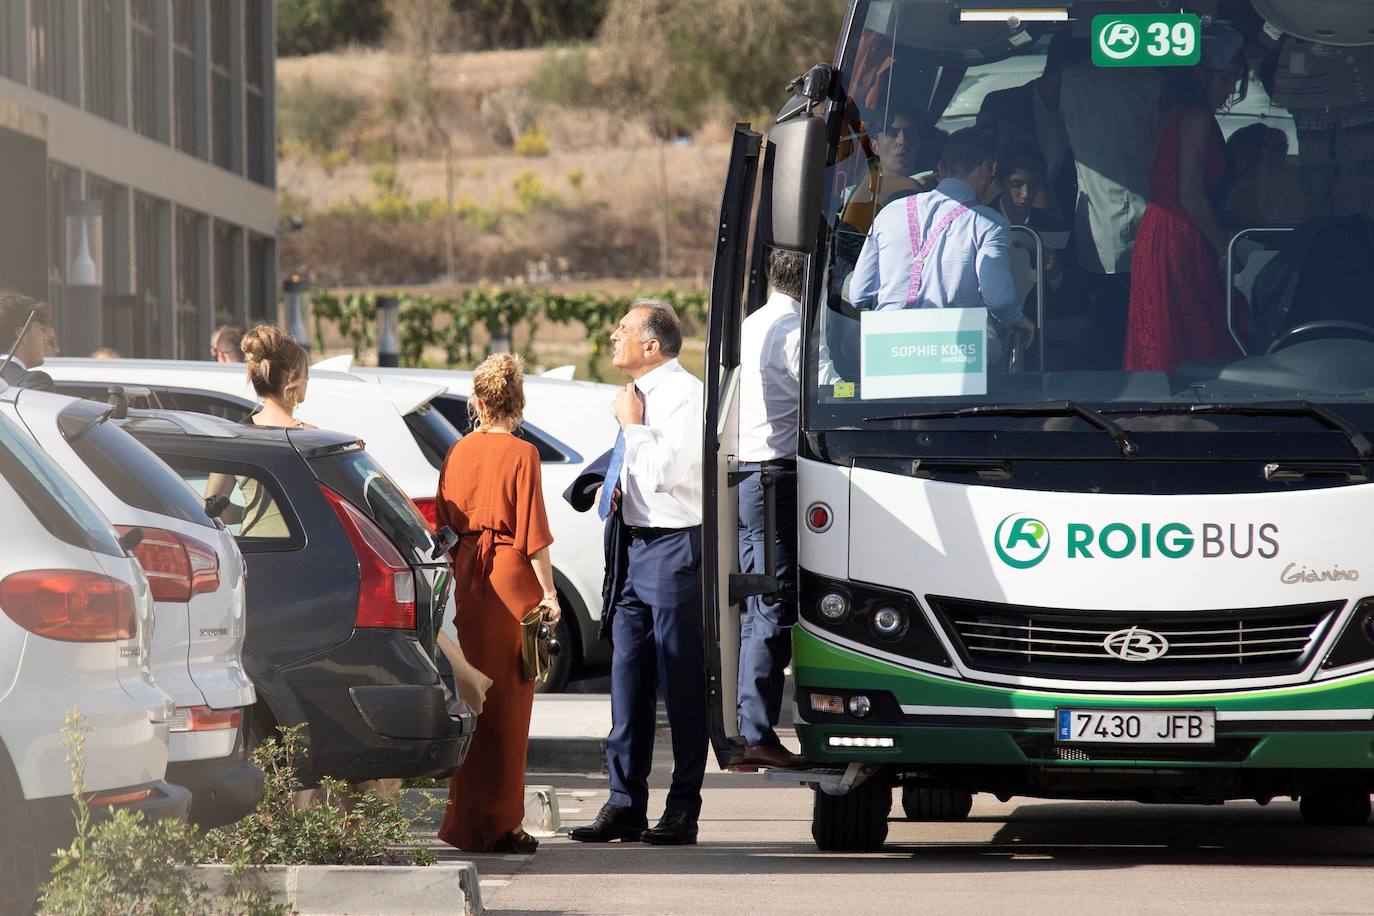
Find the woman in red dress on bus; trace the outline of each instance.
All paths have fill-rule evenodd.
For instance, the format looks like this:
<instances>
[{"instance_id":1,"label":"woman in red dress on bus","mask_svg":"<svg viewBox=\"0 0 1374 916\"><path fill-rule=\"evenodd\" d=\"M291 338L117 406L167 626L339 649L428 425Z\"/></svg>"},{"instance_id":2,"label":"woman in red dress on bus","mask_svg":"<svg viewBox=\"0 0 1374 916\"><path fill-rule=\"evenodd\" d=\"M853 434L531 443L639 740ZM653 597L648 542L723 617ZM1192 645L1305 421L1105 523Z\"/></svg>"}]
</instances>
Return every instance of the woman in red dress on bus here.
<instances>
[{"instance_id":1,"label":"woman in red dress on bus","mask_svg":"<svg viewBox=\"0 0 1374 916\"><path fill-rule=\"evenodd\" d=\"M1228 164L1224 139L1215 114L1235 92L1245 67L1243 36L1227 27L1209 28L1204 36L1201 64L1171 76L1162 94L1163 126L1150 176L1151 197L1139 226L1133 256L1124 370L1172 372L1181 362L1208 357L1239 355L1228 331L1223 280L1227 236L1221 224L1218 204L1227 180Z\"/></svg>"}]
</instances>

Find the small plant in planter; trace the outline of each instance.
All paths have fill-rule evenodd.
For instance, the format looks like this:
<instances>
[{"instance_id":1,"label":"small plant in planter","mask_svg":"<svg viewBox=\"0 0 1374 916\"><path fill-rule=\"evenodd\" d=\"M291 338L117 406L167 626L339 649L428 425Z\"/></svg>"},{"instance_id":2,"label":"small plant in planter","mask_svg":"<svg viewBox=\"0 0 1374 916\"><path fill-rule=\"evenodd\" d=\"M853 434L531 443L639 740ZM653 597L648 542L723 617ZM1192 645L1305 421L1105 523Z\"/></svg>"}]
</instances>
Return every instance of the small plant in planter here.
<instances>
[{"instance_id":1,"label":"small plant in planter","mask_svg":"<svg viewBox=\"0 0 1374 916\"><path fill-rule=\"evenodd\" d=\"M69 848L57 851L51 879L40 892L38 912L70 916L160 916L164 914L203 913L267 916L292 913L291 907L277 903L269 892L254 885L243 862L236 862L229 895L212 897L191 866L198 860L202 842L195 828L177 820L146 821L141 812L115 811L109 818L94 823L85 793L85 736L91 729L79 711L73 710L66 718L63 741L72 777L77 834Z\"/></svg>"},{"instance_id":2,"label":"small plant in planter","mask_svg":"<svg viewBox=\"0 0 1374 916\"><path fill-rule=\"evenodd\" d=\"M298 805L297 794L304 788L297 776L297 766L305 751L299 740L298 727L282 729L254 751L254 760L264 773L264 797L255 810L235 824L210 831L204 841L205 861L234 862L241 860L251 865L329 865L434 864L435 858L428 849L414 849L413 821L392 801L371 792L355 790L338 779L324 778L310 805Z\"/></svg>"}]
</instances>

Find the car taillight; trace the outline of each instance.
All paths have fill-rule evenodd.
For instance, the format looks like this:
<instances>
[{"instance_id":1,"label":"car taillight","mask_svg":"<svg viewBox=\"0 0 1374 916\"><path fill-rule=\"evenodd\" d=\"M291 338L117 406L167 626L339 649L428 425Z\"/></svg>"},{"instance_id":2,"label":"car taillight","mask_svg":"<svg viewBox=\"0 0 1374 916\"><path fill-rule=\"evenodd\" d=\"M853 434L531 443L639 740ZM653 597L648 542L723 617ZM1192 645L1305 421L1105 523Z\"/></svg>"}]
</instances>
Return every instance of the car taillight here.
<instances>
[{"instance_id":1,"label":"car taillight","mask_svg":"<svg viewBox=\"0 0 1374 916\"><path fill-rule=\"evenodd\" d=\"M165 530L145 527L142 541L132 550L149 580L154 600L188 602L193 595L217 591L220 585L218 555L210 546L193 538ZM131 530L130 526L117 526L121 535Z\"/></svg>"},{"instance_id":2,"label":"car taillight","mask_svg":"<svg viewBox=\"0 0 1374 916\"><path fill-rule=\"evenodd\" d=\"M197 732L218 730L235 729L240 726L242 714L241 709L216 710L206 706L195 706L191 707L178 707L177 712L178 722L170 727L171 732Z\"/></svg>"},{"instance_id":3,"label":"car taillight","mask_svg":"<svg viewBox=\"0 0 1374 916\"><path fill-rule=\"evenodd\" d=\"M360 573L359 594L355 625L359 628L415 629L416 623L415 585L413 572L402 556L374 522L341 495L321 483L321 489L336 513L354 549Z\"/></svg>"},{"instance_id":4,"label":"car taillight","mask_svg":"<svg viewBox=\"0 0 1374 916\"><path fill-rule=\"evenodd\" d=\"M412 501L426 521L431 531L436 530L436 498L431 497L429 498L417 498Z\"/></svg>"},{"instance_id":5,"label":"car taillight","mask_svg":"<svg viewBox=\"0 0 1374 916\"><path fill-rule=\"evenodd\" d=\"M78 642L107 642L133 638L137 631L137 616L134 592L128 584L108 576L88 571L48 569L19 572L0 580L0 607L9 618L29 632L54 640Z\"/></svg>"}]
</instances>

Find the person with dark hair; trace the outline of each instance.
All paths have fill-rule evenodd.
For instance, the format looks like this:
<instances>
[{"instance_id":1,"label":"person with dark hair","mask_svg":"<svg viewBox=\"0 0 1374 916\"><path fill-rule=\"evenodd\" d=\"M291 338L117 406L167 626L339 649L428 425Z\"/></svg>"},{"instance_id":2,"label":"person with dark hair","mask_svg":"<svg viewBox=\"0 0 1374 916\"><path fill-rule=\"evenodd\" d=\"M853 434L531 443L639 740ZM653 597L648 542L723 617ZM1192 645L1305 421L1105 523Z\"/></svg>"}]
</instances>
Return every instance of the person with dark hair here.
<instances>
[{"instance_id":1,"label":"person with dark hair","mask_svg":"<svg viewBox=\"0 0 1374 916\"><path fill-rule=\"evenodd\" d=\"M1007 222L999 213L978 204L990 185L996 149L991 135L974 127L955 132L945 143L939 171L942 180L934 191L897 200L880 211L861 251L849 284L850 300L857 309L949 308L987 308L992 331L999 340L1014 330L1019 347L1029 346L1035 327L1024 317L1011 270L1011 242Z\"/></svg>"},{"instance_id":2,"label":"person with dark hair","mask_svg":"<svg viewBox=\"0 0 1374 916\"><path fill-rule=\"evenodd\" d=\"M212 336L210 344L211 358L220 363L244 363L244 356L241 346L246 330L239 324L225 324L218 328Z\"/></svg>"},{"instance_id":3,"label":"person with dark hair","mask_svg":"<svg viewBox=\"0 0 1374 916\"><path fill-rule=\"evenodd\" d=\"M1060 105L1064 69L1087 56L1087 46L1066 28L1054 34L1046 49L1043 74L1022 86L990 93L983 100L977 119L977 126L994 131L1000 147L1014 140L1029 140L1038 146L1045 160L1046 191L1050 209L1062 216L1072 208L1076 194L1075 166Z\"/></svg>"},{"instance_id":4,"label":"person with dark hair","mask_svg":"<svg viewBox=\"0 0 1374 916\"><path fill-rule=\"evenodd\" d=\"M706 677L701 585L703 384L680 366L681 328L673 308L656 300L637 300L612 334L614 364L633 379L616 397L613 407L621 431L608 458L594 500L599 515L617 527L628 541L625 570L612 589L606 612L613 654L611 665L611 730L606 743L611 795L591 824L569 830L569 838L579 842L641 841L661 845L695 844L707 754ZM674 769L663 815L654 827L648 828L647 811L656 719L656 696L661 686L671 731Z\"/></svg>"},{"instance_id":5,"label":"person with dark hair","mask_svg":"<svg viewBox=\"0 0 1374 916\"><path fill-rule=\"evenodd\" d=\"M3 380L14 386L46 391L56 391L52 378L37 369L48 355L56 355L56 334L51 322L51 306L14 291L0 289L0 364L4 364ZM28 331L24 332L25 322L29 322Z\"/></svg>"},{"instance_id":6,"label":"person with dark hair","mask_svg":"<svg viewBox=\"0 0 1374 916\"><path fill-rule=\"evenodd\" d=\"M1131 269L1131 288L1123 369L1169 372L1187 360L1236 354L1237 349L1228 331L1223 280L1228 237L1220 219L1220 202L1229 177L1226 146L1215 114L1235 92L1246 67L1243 36L1232 29L1213 26L1204 33L1201 63L1170 76L1159 101L1165 119L1150 176L1151 198L1139 227Z\"/></svg>"},{"instance_id":7,"label":"person with dark hair","mask_svg":"<svg viewBox=\"0 0 1374 916\"><path fill-rule=\"evenodd\" d=\"M850 228L859 233L867 232L875 215L886 204L899 197L931 190L939 181L931 172L938 162L946 135L937 128L925 125L914 115L900 111L889 112L887 121L875 136L876 155L870 158L866 175L853 187L844 204L841 220Z\"/></svg>"},{"instance_id":8,"label":"person with dark hair","mask_svg":"<svg viewBox=\"0 0 1374 916\"><path fill-rule=\"evenodd\" d=\"M1045 160L1039 148L1033 141L1023 138L1010 141L999 150L995 167L995 180L998 190L997 207L1011 226L1023 226L1036 232L1044 240L1045 279L1051 289L1057 289L1063 280L1063 271L1058 259L1058 250L1049 243L1046 236L1062 234L1066 231L1052 213L1036 206L1047 179Z\"/></svg>"},{"instance_id":9,"label":"person with dark hair","mask_svg":"<svg viewBox=\"0 0 1374 916\"><path fill-rule=\"evenodd\" d=\"M745 476L738 485L738 515L740 568L743 573L768 574L765 564L765 474L770 477L776 506L775 574L781 586L780 593L766 598L757 596L746 599L741 618L737 706L739 731L746 741L744 764L784 768L805 766L805 759L785 748L775 731L781 711L785 670L791 658L791 631L797 620L795 552L796 548L796 450L799 428L802 290L806 259L800 252L773 249L768 257L768 275L773 295L743 321L740 342L740 365L738 471Z\"/></svg>"},{"instance_id":10,"label":"person with dark hair","mask_svg":"<svg viewBox=\"0 0 1374 916\"><path fill-rule=\"evenodd\" d=\"M1297 224L1304 221L1306 212L1300 170L1289 163L1289 144L1285 131L1256 122L1236 131L1227 140L1227 151L1234 173L1227 196L1225 210L1244 227L1256 227L1277 224Z\"/></svg>"}]
</instances>

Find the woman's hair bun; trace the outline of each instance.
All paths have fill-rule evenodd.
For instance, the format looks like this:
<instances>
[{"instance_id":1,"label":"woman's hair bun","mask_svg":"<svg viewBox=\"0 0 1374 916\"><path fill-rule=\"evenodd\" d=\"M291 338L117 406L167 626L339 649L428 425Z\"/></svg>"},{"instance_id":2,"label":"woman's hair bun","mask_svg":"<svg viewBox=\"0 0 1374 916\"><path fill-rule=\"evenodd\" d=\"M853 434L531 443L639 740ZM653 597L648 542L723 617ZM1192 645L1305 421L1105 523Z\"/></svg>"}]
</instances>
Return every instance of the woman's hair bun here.
<instances>
[{"instance_id":1,"label":"woman's hair bun","mask_svg":"<svg viewBox=\"0 0 1374 916\"><path fill-rule=\"evenodd\" d=\"M473 376L473 392L476 398L472 403L473 410L474 428L479 429L498 423L518 423L522 416L525 403L523 391L523 367L519 358L507 353L498 353L488 357L475 369Z\"/></svg>"},{"instance_id":2,"label":"woman's hair bun","mask_svg":"<svg viewBox=\"0 0 1374 916\"><path fill-rule=\"evenodd\" d=\"M258 324L244 334L240 346L245 358L248 374L255 391L261 397L272 396L281 397L292 380L308 366L308 358L304 350L291 336L274 325Z\"/></svg>"}]
</instances>

